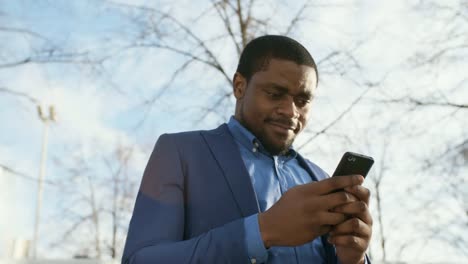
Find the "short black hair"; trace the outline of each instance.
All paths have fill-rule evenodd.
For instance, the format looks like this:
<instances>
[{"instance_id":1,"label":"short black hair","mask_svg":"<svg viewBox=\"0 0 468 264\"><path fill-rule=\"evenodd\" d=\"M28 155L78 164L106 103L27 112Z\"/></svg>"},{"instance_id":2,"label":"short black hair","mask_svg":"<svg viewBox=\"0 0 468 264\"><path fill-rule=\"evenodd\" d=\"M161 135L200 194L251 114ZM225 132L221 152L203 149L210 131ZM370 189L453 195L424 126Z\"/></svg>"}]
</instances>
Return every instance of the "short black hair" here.
<instances>
[{"instance_id":1,"label":"short black hair","mask_svg":"<svg viewBox=\"0 0 468 264\"><path fill-rule=\"evenodd\" d=\"M241 54L238 66L236 71L249 81L252 76L257 72L267 68L271 58L293 61L299 65L306 65L312 67L314 70L318 81L318 73L316 64L313 58L304 46L295 40L286 36L274 35L265 35L251 40L245 47Z\"/></svg>"}]
</instances>

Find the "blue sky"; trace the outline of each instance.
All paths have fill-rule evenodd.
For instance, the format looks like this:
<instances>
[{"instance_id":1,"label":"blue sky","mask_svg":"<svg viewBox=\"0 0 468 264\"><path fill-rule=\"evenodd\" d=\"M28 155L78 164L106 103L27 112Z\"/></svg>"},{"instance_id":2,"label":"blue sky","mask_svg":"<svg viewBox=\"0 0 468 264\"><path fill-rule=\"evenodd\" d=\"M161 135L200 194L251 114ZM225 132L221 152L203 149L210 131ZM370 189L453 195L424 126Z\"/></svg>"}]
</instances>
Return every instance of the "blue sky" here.
<instances>
[{"instance_id":1,"label":"blue sky","mask_svg":"<svg viewBox=\"0 0 468 264\"><path fill-rule=\"evenodd\" d=\"M413 244L400 255L396 247L402 239L422 241L418 234L412 233L425 217L432 217L427 226L444 225L460 212L460 204L442 191L447 182L433 171L421 171L424 160L443 151L450 144L456 144L460 138L466 138L466 112L435 106L411 110L412 105L376 104L375 100L388 100L409 96L426 100L445 98L450 102L466 103L468 97L464 75L465 61L441 61L436 64L417 68L407 61L417 53L426 53L434 49L433 37L446 32L451 25L415 10L408 1L363 1L355 4L351 1L341 1L338 6L311 9L308 20L294 30L292 36L300 40L319 61L335 50L352 51L361 64L361 69L349 69L351 64L340 65L349 73L343 77L338 74L340 69L324 64L319 70L322 75L308 131L297 142L298 147L314 132L319 131L350 105L364 89L363 80L382 83L371 90L360 103L324 135L319 137L300 151L328 171L332 171L343 151L354 150L372 155L380 161L386 148L387 173L383 181L384 224L389 232L389 257L440 262L440 250L451 253L454 261L467 258L437 239ZM102 154L111 153L118 144L136 147L130 167L132 175L138 182L154 143L161 133L212 128L227 118L233 110L232 97L218 112L199 123L200 108L209 105L219 97L216 91L229 91L226 81L219 74L197 64L192 65L155 104L143 125L135 129L147 109L140 103L151 96L170 79L170 73L185 61L183 57L156 49L121 49L140 33L138 25L125 18L128 13L111 8L99 1L38 1L22 0L1 2L0 24L38 32L57 46L69 51L87 51L90 56L112 55L98 69L86 64L33 64L0 70L0 85L36 98L45 106L52 104L57 108L58 122L51 127L47 179L60 179L63 172L52 160L60 159L65 163L73 163L72 157L80 153L92 161ZM37 117L35 105L26 100L0 93L0 118L4 127L0 135L0 162L33 177L37 177L42 133L42 124ZM30 238L37 186L30 180L25 180L0 171L0 191L9 202L0 203L0 209L17 220L7 230L0 221L1 249L8 239L17 237ZM32 37L0 32L0 62L20 59L44 47L45 42ZM206 5L206 1L184 1L175 6L169 1L139 1L169 10L188 24ZM46 232L56 225L54 209L64 194L48 185L46 189L42 228ZM212 46L231 75L234 71L237 58L228 40L221 40ZM206 38L217 34L221 25L212 16L190 24L194 30ZM292 10L279 3L272 19L275 34L285 23ZM431 203L427 210L408 219L400 216L412 211L432 195L441 196L443 201ZM271 10L261 1L258 16L271 16ZM379 258L378 233L374 231L373 253ZM454 225L448 228L466 235L466 230L460 230ZM67 255L56 249L54 256ZM180 39L175 45L189 45ZM408 233L405 239L398 238L401 233ZM443 214L446 208L450 208L451 214ZM389 230L400 230L397 235ZM466 172L466 164L460 173ZM102 171L96 162L97 171Z\"/></svg>"}]
</instances>

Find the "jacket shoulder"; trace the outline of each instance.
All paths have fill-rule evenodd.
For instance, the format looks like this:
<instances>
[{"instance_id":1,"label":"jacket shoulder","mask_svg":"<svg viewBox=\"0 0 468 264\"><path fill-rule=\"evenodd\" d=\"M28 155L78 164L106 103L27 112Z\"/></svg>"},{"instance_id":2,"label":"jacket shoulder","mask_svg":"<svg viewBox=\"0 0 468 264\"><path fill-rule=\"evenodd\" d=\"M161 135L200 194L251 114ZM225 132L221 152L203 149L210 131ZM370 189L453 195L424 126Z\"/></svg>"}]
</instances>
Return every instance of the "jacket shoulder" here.
<instances>
[{"instance_id":1,"label":"jacket shoulder","mask_svg":"<svg viewBox=\"0 0 468 264\"><path fill-rule=\"evenodd\" d=\"M214 129L208 130L199 130L187 131L172 133L165 133L159 136L156 145L158 145L158 142L171 142L179 147L190 146L195 146L193 145L203 141L203 136L201 135L220 134L225 133L228 129L226 124L223 124L218 127Z\"/></svg>"}]
</instances>

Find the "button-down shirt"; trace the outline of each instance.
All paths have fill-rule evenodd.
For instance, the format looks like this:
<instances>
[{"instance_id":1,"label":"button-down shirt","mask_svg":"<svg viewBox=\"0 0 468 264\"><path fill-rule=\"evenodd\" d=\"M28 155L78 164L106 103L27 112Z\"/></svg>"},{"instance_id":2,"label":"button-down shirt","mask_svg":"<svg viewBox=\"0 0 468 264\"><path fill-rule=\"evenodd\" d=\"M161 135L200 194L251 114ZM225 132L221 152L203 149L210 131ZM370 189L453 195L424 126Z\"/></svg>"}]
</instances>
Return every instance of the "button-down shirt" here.
<instances>
[{"instance_id":1,"label":"button-down shirt","mask_svg":"<svg viewBox=\"0 0 468 264\"><path fill-rule=\"evenodd\" d=\"M228 122L228 126L239 148L243 160L251 179L261 212L268 210L272 205L278 201L284 192L297 185L311 182L312 178L306 170L301 167L297 159L297 154L292 147L286 155L270 155L257 138L237 121L233 116ZM292 247L273 247L266 249L260 234L258 219L258 213L244 219L244 225L246 233L246 245L248 253L252 263L269 263L273 264L278 263L325 263L325 252L320 237L310 242L300 246Z\"/></svg>"}]
</instances>

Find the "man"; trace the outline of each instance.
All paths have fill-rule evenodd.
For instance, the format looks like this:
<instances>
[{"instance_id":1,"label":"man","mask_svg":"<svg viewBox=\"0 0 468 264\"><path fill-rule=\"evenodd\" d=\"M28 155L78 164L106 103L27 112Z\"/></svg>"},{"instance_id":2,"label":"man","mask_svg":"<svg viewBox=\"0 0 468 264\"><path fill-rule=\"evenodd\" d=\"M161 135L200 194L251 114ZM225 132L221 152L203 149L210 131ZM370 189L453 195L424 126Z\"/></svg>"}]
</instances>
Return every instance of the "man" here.
<instances>
[{"instance_id":1,"label":"man","mask_svg":"<svg viewBox=\"0 0 468 264\"><path fill-rule=\"evenodd\" d=\"M316 64L306 49L295 40L282 36L269 35L252 40L245 48L241 56L237 70L233 78L233 92L236 99L235 115L227 123L211 131L197 131L162 135L157 142L144 174L130 225L122 263L140 264L145 263L335 263L348 264L369 263L365 255L371 236L372 219L368 211L369 191L362 186L363 177L358 175L328 178L327 174L316 165L305 159L292 148L293 141L306 125L318 80Z\"/></svg>"}]
</instances>

